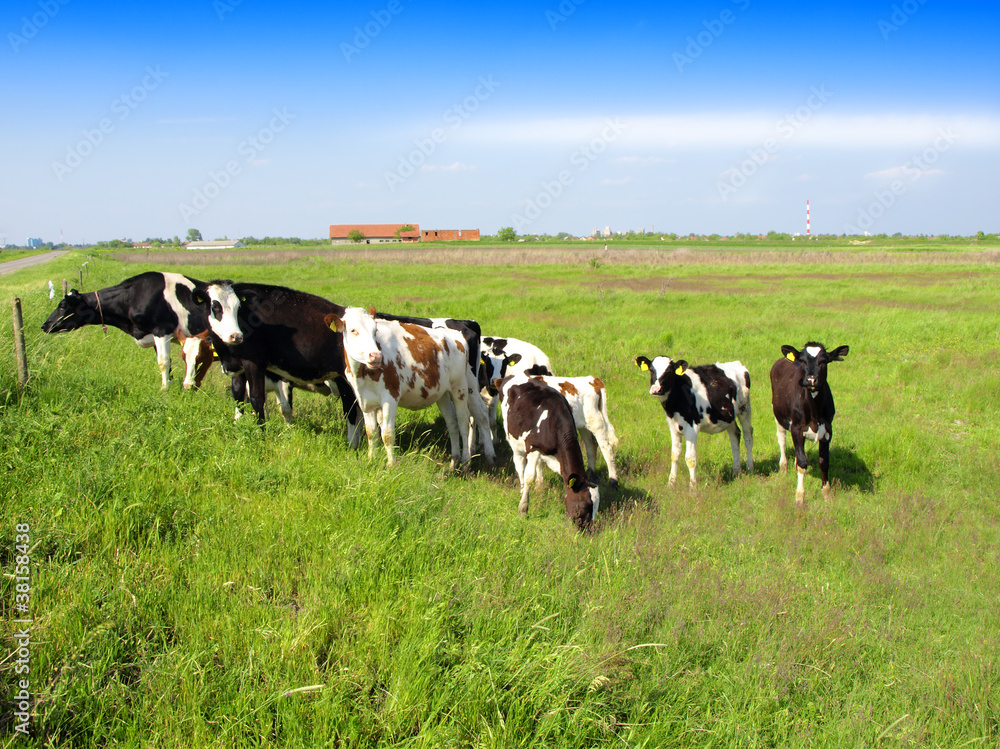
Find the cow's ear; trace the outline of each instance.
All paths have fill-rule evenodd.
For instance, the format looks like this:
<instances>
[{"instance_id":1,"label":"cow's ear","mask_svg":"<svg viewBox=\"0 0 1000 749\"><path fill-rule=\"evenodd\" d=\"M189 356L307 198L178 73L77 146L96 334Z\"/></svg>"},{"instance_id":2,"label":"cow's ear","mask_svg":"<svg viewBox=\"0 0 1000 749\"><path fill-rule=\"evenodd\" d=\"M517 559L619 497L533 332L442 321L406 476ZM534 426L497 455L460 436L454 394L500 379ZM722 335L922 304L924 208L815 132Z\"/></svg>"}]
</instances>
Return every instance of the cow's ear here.
<instances>
[{"instance_id":1,"label":"cow's ear","mask_svg":"<svg viewBox=\"0 0 1000 749\"><path fill-rule=\"evenodd\" d=\"M675 369L675 373L678 377L684 375L688 368L688 362L685 360L679 360L675 362L676 367Z\"/></svg>"},{"instance_id":2,"label":"cow's ear","mask_svg":"<svg viewBox=\"0 0 1000 749\"><path fill-rule=\"evenodd\" d=\"M829 361L842 361L844 356L846 356L849 352L849 346L845 345L838 347L832 351L828 352L828 357Z\"/></svg>"},{"instance_id":3,"label":"cow's ear","mask_svg":"<svg viewBox=\"0 0 1000 749\"><path fill-rule=\"evenodd\" d=\"M67 296L79 296L79 291L74 288L68 292Z\"/></svg>"},{"instance_id":4,"label":"cow's ear","mask_svg":"<svg viewBox=\"0 0 1000 749\"><path fill-rule=\"evenodd\" d=\"M515 353L505 358L504 362L504 366L507 367L516 364L521 361L523 355Z\"/></svg>"},{"instance_id":5,"label":"cow's ear","mask_svg":"<svg viewBox=\"0 0 1000 749\"><path fill-rule=\"evenodd\" d=\"M336 332L343 332L345 325L343 319L332 313L324 317L324 324L332 330Z\"/></svg>"},{"instance_id":6,"label":"cow's ear","mask_svg":"<svg viewBox=\"0 0 1000 749\"><path fill-rule=\"evenodd\" d=\"M496 390L502 402L505 397L504 386L513 376L507 376L503 378L495 378L492 382L493 386Z\"/></svg>"},{"instance_id":7,"label":"cow's ear","mask_svg":"<svg viewBox=\"0 0 1000 749\"><path fill-rule=\"evenodd\" d=\"M651 368L651 361L647 358L643 356L637 356L634 361L636 366L642 371L649 371Z\"/></svg>"},{"instance_id":8,"label":"cow's ear","mask_svg":"<svg viewBox=\"0 0 1000 749\"><path fill-rule=\"evenodd\" d=\"M794 362L797 358L799 354L798 350L792 346L788 345L782 345L781 348L781 352L784 357Z\"/></svg>"},{"instance_id":9,"label":"cow's ear","mask_svg":"<svg viewBox=\"0 0 1000 749\"><path fill-rule=\"evenodd\" d=\"M372 317L374 318L376 315L376 311L374 306L370 306L368 310L368 314Z\"/></svg>"},{"instance_id":10,"label":"cow's ear","mask_svg":"<svg viewBox=\"0 0 1000 749\"><path fill-rule=\"evenodd\" d=\"M208 300L207 294L201 289L195 288L192 293L192 299L195 305L199 306L203 306L207 304Z\"/></svg>"},{"instance_id":11,"label":"cow's ear","mask_svg":"<svg viewBox=\"0 0 1000 749\"><path fill-rule=\"evenodd\" d=\"M567 483L571 490L575 492L579 492L582 491L588 487L586 479L578 474L574 473L568 477Z\"/></svg>"}]
</instances>

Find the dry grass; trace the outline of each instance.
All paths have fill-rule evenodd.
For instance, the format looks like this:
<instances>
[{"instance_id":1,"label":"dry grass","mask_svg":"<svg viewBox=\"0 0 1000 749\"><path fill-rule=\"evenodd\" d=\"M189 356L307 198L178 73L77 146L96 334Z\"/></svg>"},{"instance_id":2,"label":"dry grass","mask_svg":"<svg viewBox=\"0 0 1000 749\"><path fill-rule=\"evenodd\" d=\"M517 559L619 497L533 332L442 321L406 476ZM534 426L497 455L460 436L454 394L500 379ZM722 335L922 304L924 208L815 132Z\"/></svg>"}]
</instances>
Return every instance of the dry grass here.
<instances>
[{"instance_id":1,"label":"dry grass","mask_svg":"<svg viewBox=\"0 0 1000 749\"><path fill-rule=\"evenodd\" d=\"M373 262L397 265L403 264L471 266L518 265L586 265L596 260L603 265L618 266L624 265L662 267L693 265L741 265L752 266L776 264L802 266L877 264L921 264L934 263L963 264L1000 263L1000 251L992 250L969 252L923 252L882 250L864 251L819 249L804 251L796 250L736 248L693 249L686 246L665 248L635 247L604 247L595 243L582 246L553 246L547 245L424 247L348 249L322 248L287 250L247 250L217 253L177 251L115 254L114 259L127 263L153 263L159 265L277 265L309 257L342 262Z\"/></svg>"}]
</instances>

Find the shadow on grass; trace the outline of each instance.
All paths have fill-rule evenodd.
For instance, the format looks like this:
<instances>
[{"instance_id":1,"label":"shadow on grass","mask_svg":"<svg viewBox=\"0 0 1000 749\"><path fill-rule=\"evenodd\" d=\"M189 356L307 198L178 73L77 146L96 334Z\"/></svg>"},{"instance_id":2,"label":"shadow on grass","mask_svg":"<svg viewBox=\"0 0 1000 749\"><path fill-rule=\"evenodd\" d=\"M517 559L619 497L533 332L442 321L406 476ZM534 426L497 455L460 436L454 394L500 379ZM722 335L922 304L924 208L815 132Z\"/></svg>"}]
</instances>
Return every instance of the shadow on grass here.
<instances>
[{"instance_id":1,"label":"shadow on grass","mask_svg":"<svg viewBox=\"0 0 1000 749\"><path fill-rule=\"evenodd\" d=\"M867 494L875 492L875 476L861 457L852 450L831 445L829 477L831 481ZM776 454L763 460L755 461L754 474L766 477L780 475L779 456ZM814 450L810 451L807 444L807 458L808 462L807 479L820 479L818 455ZM788 458L788 475L795 476L795 452L789 447L787 454ZM723 471L721 478L724 484L733 481L731 469Z\"/></svg>"}]
</instances>

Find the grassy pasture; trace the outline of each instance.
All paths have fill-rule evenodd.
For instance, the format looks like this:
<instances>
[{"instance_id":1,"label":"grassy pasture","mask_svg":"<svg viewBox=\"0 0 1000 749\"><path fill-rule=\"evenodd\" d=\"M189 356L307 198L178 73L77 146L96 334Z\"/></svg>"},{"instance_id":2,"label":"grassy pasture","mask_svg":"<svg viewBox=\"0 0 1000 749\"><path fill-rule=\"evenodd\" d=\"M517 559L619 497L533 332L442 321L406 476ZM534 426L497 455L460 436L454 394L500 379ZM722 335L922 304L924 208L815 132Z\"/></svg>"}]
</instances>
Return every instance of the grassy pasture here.
<instances>
[{"instance_id":1,"label":"grassy pasture","mask_svg":"<svg viewBox=\"0 0 1000 749\"><path fill-rule=\"evenodd\" d=\"M153 355L113 328L45 337L38 327L51 309L45 281L76 276L79 254L0 278L0 296L23 298L32 378L23 395L16 390L9 321L0 326L0 556L5 654L15 652L15 524L30 526L32 741L14 735L9 703L0 719L3 745L76 746L766 747L995 746L1000 740L1000 530L997 416L1000 412L1000 332L996 254L831 255L823 261L688 252L686 257L577 259L570 265L530 264L530 252L485 264L414 265L357 257L307 255L268 264L169 265L197 277L282 283L333 299L403 313L476 318L486 334L521 337L545 349L560 374L600 376L608 386L610 415L618 434L621 487L615 496L603 485L596 532L580 536L564 521L557 479L533 493L530 519L517 517L518 490L506 446L496 469L449 476L445 429L436 412L401 413L399 467L388 471L380 446L373 461L348 449L338 403L297 392L297 422L286 428L272 404L264 435L248 418L234 424L225 378L214 369L201 392L182 392L175 349L175 389L161 393ZM741 359L753 378L756 471L733 481L728 439L720 434L699 441L698 490L668 489L669 441L662 412L632 359L666 353L696 363ZM834 498L822 501L813 445L805 510L794 507L794 474L780 477L767 374L783 343L800 346L810 339L852 346L846 361L829 366L838 410L831 453ZM87 291L163 265L130 258L91 261ZM15 684L13 655L2 663L6 684Z\"/></svg>"}]
</instances>

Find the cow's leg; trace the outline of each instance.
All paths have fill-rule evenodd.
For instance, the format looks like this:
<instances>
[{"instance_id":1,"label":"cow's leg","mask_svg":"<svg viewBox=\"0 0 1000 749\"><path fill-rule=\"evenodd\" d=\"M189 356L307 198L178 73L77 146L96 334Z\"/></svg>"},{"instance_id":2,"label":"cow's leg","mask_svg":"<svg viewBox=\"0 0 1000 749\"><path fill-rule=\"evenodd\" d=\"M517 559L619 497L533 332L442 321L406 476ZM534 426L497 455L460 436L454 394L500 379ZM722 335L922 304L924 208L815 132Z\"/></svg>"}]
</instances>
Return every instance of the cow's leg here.
<instances>
[{"instance_id":1,"label":"cow's leg","mask_svg":"<svg viewBox=\"0 0 1000 749\"><path fill-rule=\"evenodd\" d=\"M787 473L786 437L787 431L776 419L777 440L779 452L779 471L783 474Z\"/></svg>"},{"instance_id":2,"label":"cow's leg","mask_svg":"<svg viewBox=\"0 0 1000 749\"><path fill-rule=\"evenodd\" d=\"M599 413L587 421L587 428L595 440L608 467L609 482L611 486L617 485L617 472L613 449L616 439L612 437L613 429L609 428L609 423L606 419L604 414ZM596 477L596 463L593 472ZM588 452L588 461L591 456Z\"/></svg>"},{"instance_id":3,"label":"cow's leg","mask_svg":"<svg viewBox=\"0 0 1000 749\"><path fill-rule=\"evenodd\" d=\"M497 422L498 396L488 395L483 399L486 409L489 429L492 437L495 449L499 444L501 439L498 430Z\"/></svg>"},{"instance_id":4,"label":"cow's leg","mask_svg":"<svg viewBox=\"0 0 1000 749\"><path fill-rule=\"evenodd\" d=\"M185 365L185 376L183 382L184 389L188 389L197 388L198 384L196 381L199 364L199 358L203 341L199 338L193 337L189 337L184 340L181 349L181 353L182 359ZM207 371L207 367L203 367L202 372L202 378L204 371Z\"/></svg>"},{"instance_id":5,"label":"cow's leg","mask_svg":"<svg viewBox=\"0 0 1000 749\"><path fill-rule=\"evenodd\" d=\"M693 491L696 487L696 467L697 463L696 450L697 431L692 429L684 435L686 440L685 460L689 471L690 487Z\"/></svg>"},{"instance_id":6,"label":"cow's leg","mask_svg":"<svg viewBox=\"0 0 1000 749\"><path fill-rule=\"evenodd\" d=\"M748 473L752 473L753 469L753 431L751 413L750 408L748 403L746 410L739 415L740 420L743 427L743 436L746 452L746 469Z\"/></svg>"},{"instance_id":7,"label":"cow's leg","mask_svg":"<svg viewBox=\"0 0 1000 749\"><path fill-rule=\"evenodd\" d=\"M360 445L362 417L354 389L346 382L329 379L324 382L333 394L339 394L341 401L344 415L348 425L348 441L351 449L358 449Z\"/></svg>"},{"instance_id":8,"label":"cow's leg","mask_svg":"<svg viewBox=\"0 0 1000 749\"><path fill-rule=\"evenodd\" d=\"M395 466L394 449L394 430L398 405L395 400L390 399L382 404L381 414L382 418L381 425L381 436L387 455L389 467ZM373 412L372 416L376 416Z\"/></svg>"},{"instance_id":9,"label":"cow's leg","mask_svg":"<svg viewBox=\"0 0 1000 749\"><path fill-rule=\"evenodd\" d=\"M807 471L808 465L805 447L805 436L802 429L793 426L791 430L796 459L797 485L795 503L800 506L804 504L804 478Z\"/></svg>"},{"instance_id":10,"label":"cow's leg","mask_svg":"<svg viewBox=\"0 0 1000 749\"><path fill-rule=\"evenodd\" d=\"M735 420L730 425L727 431L730 439L733 456L733 474L734 478L740 475L741 460L740 457L740 430Z\"/></svg>"},{"instance_id":11,"label":"cow's leg","mask_svg":"<svg viewBox=\"0 0 1000 749\"><path fill-rule=\"evenodd\" d=\"M831 495L831 487L828 476L829 466L829 458L830 442L832 438L831 426L827 425L826 431L818 441L818 448L819 456L818 460L821 473L822 483L822 491L824 499L829 499Z\"/></svg>"},{"instance_id":12,"label":"cow's leg","mask_svg":"<svg viewBox=\"0 0 1000 749\"><path fill-rule=\"evenodd\" d=\"M258 424L263 427L265 423L265 401L266 395L265 384L266 374L263 368L254 363L245 362L245 371L248 389L250 403L257 417Z\"/></svg>"},{"instance_id":13,"label":"cow's leg","mask_svg":"<svg viewBox=\"0 0 1000 749\"><path fill-rule=\"evenodd\" d=\"M268 390L273 390L283 421L287 424L291 424L293 414L291 400L291 385L287 381L281 380L276 381L268 378Z\"/></svg>"},{"instance_id":14,"label":"cow's leg","mask_svg":"<svg viewBox=\"0 0 1000 749\"><path fill-rule=\"evenodd\" d=\"M493 434L488 415L487 406L479 392L475 379L470 372L467 376L468 382L466 401L466 407L472 419L462 423L470 423L467 444L471 452L472 447L475 443L474 436L477 428L482 445L483 455L488 465L493 466L495 462L495 451Z\"/></svg>"},{"instance_id":15,"label":"cow's leg","mask_svg":"<svg viewBox=\"0 0 1000 749\"><path fill-rule=\"evenodd\" d=\"M373 459L374 455L374 444L376 437L379 433L379 417L381 410L362 413L365 432L368 439L368 455L369 459ZM352 447L358 447L352 444ZM391 463L391 455L390 457L390 465Z\"/></svg>"},{"instance_id":16,"label":"cow's leg","mask_svg":"<svg viewBox=\"0 0 1000 749\"><path fill-rule=\"evenodd\" d=\"M154 342L158 368L161 374L161 389L165 390L169 387L171 366L170 357L170 348L171 336L156 336Z\"/></svg>"},{"instance_id":17,"label":"cow's leg","mask_svg":"<svg viewBox=\"0 0 1000 749\"><path fill-rule=\"evenodd\" d=\"M590 480L596 480L597 473L596 469L597 453L597 444L595 436L588 429L584 428L578 430L579 441L583 443L585 448L587 461L587 475Z\"/></svg>"},{"instance_id":18,"label":"cow's leg","mask_svg":"<svg viewBox=\"0 0 1000 749\"><path fill-rule=\"evenodd\" d=\"M519 504L519 513L523 516L527 516L529 509L529 496L531 485L535 482L537 473L539 466L539 453L535 451L527 453L523 476L521 498Z\"/></svg>"},{"instance_id":19,"label":"cow's leg","mask_svg":"<svg viewBox=\"0 0 1000 749\"><path fill-rule=\"evenodd\" d=\"M241 372L232 376L231 383L231 393L236 403L234 418L234 422L239 420L243 414L242 407L247 401L247 395L246 378L245 373Z\"/></svg>"},{"instance_id":20,"label":"cow's leg","mask_svg":"<svg viewBox=\"0 0 1000 749\"><path fill-rule=\"evenodd\" d=\"M668 487L674 487L676 480L679 460L681 452L681 444L683 437L679 425L669 422L669 429L671 440L671 468L668 483Z\"/></svg>"},{"instance_id":21,"label":"cow's leg","mask_svg":"<svg viewBox=\"0 0 1000 749\"><path fill-rule=\"evenodd\" d=\"M469 440L474 434L474 429L468 426L472 420L467 397L452 397L450 393L446 393L438 402L439 409L444 419L449 434L452 471L471 462L471 444ZM462 430L468 428L467 436L463 444Z\"/></svg>"}]
</instances>

